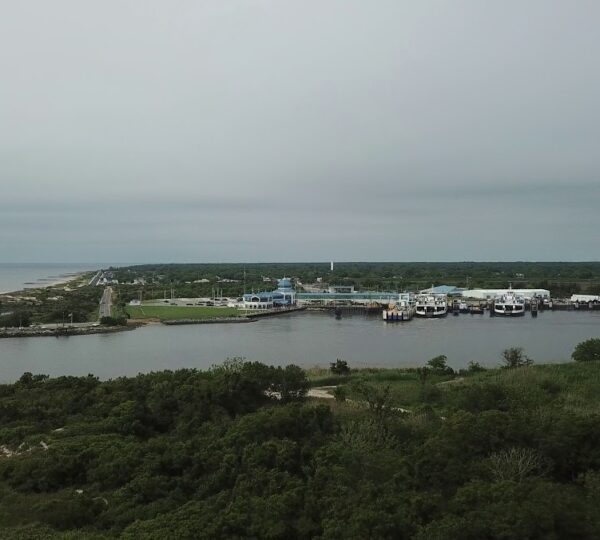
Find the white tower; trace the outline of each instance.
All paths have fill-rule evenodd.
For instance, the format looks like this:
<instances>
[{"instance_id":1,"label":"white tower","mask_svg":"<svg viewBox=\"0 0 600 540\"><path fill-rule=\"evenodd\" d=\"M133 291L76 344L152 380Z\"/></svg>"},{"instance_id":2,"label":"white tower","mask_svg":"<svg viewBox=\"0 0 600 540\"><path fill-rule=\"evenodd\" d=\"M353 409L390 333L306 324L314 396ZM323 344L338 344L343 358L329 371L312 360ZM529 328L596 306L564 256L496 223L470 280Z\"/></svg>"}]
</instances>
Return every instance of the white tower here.
<instances>
[{"instance_id":1,"label":"white tower","mask_svg":"<svg viewBox=\"0 0 600 540\"><path fill-rule=\"evenodd\" d=\"M332 261L331 260L330 267L331 272L335 271L334 270L334 262Z\"/></svg>"}]
</instances>

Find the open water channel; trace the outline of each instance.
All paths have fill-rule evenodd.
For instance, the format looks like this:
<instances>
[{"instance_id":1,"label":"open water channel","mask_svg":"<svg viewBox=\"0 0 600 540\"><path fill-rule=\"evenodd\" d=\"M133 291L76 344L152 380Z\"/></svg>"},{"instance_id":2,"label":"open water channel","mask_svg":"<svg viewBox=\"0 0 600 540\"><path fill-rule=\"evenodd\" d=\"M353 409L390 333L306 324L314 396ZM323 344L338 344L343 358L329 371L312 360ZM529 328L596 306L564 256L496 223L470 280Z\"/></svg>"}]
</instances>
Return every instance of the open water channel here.
<instances>
[{"instance_id":1,"label":"open water channel","mask_svg":"<svg viewBox=\"0 0 600 540\"><path fill-rule=\"evenodd\" d=\"M24 372L43 373L53 376L94 374L103 379L158 370L192 367L203 369L222 362L229 357L242 357L274 364L296 363L304 367L324 366L338 358L348 361L351 366L403 367L421 365L436 355L445 354L453 368L465 367L471 359L487 366L498 365L501 351L510 346L521 346L529 356L539 363L568 361L575 345L586 338L600 337L600 312L559 312L541 312L536 319L528 314L516 319L475 315L449 316L441 320L415 319L406 323L384 323L379 317L359 315L345 316L338 320L330 313L304 312L268 318L245 324L218 324L175 326L152 325L128 332L71 337L40 337L0 339L0 382L13 382Z\"/></svg>"}]
</instances>

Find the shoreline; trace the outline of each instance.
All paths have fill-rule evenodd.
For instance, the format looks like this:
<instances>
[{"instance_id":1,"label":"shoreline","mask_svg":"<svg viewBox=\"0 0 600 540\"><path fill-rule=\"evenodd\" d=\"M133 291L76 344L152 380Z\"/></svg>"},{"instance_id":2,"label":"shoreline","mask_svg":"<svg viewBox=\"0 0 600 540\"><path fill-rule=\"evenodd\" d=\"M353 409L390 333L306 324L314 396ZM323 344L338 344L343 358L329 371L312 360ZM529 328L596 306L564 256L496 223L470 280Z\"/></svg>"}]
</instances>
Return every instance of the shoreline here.
<instances>
[{"instance_id":1,"label":"shoreline","mask_svg":"<svg viewBox=\"0 0 600 540\"><path fill-rule=\"evenodd\" d=\"M16 290L0 291L0 296L15 296L32 291L44 289L48 289L68 284L80 279L85 275L93 272L93 270L87 271L75 272L67 276L68 275L54 279L50 282L40 283L39 285L35 284ZM44 277L39 279L45 279Z\"/></svg>"},{"instance_id":2,"label":"shoreline","mask_svg":"<svg viewBox=\"0 0 600 540\"><path fill-rule=\"evenodd\" d=\"M0 339L39 337L59 337L82 336L97 334L104 334L131 331L143 325L129 325L127 326L90 326L86 327L76 326L68 326L51 329L45 328L18 328L10 330L6 330L0 329Z\"/></svg>"},{"instance_id":3,"label":"shoreline","mask_svg":"<svg viewBox=\"0 0 600 540\"><path fill-rule=\"evenodd\" d=\"M255 314L243 316L196 319L184 319L162 320L157 318L139 319L129 319L126 326L107 327L97 326L90 326L95 323L77 323L63 327L51 328L41 328L37 326L10 329L0 328L0 338L21 338L60 335L60 329L63 329L63 335L86 335L134 330L145 327L156 327L165 326L169 327L184 326L251 323L270 318L285 315L292 315L298 313L303 313L324 316L333 310L302 308L286 310L270 313L261 313L257 318ZM471 314L461 314L460 319L481 320L481 316L475 316ZM492 319L511 320L530 319L530 317L499 317ZM569 310L570 313L594 313L600 310ZM372 321L380 321L379 317L373 314L364 316ZM398 321L381 321L386 325L397 326ZM547 310L551 313L565 313L565 310ZM406 321L400 325L410 325L411 321ZM433 320L435 319L418 318L418 320ZM532 320L543 320L543 316L539 319L535 318ZM490 319L488 314L484 319ZM351 313L350 318L354 317Z\"/></svg>"}]
</instances>

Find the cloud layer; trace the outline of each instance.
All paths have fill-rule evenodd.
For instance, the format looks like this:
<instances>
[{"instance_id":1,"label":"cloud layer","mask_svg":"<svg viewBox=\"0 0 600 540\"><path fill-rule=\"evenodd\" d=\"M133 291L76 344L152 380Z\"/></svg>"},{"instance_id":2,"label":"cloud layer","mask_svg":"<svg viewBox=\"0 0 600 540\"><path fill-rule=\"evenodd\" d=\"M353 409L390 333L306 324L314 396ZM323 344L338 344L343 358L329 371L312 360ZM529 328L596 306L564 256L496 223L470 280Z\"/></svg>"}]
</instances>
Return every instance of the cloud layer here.
<instances>
[{"instance_id":1,"label":"cloud layer","mask_svg":"<svg viewBox=\"0 0 600 540\"><path fill-rule=\"evenodd\" d=\"M595 28L600 12L597 2L532 2L423 1L417 2L337 0L278 2L274 0L134 1L81 2L77 0L26 1L6 5L0 23L0 258L5 261L127 261L404 260L542 260L597 259L600 246L597 230L600 199L600 35Z\"/></svg>"}]
</instances>

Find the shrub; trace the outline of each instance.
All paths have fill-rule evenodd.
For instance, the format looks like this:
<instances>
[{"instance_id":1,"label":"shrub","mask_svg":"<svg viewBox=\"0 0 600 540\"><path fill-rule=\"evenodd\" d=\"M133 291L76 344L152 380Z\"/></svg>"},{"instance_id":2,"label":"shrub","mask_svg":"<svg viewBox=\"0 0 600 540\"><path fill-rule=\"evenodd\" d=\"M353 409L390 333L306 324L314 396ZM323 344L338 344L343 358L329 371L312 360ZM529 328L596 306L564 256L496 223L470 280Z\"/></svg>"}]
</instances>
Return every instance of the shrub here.
<instances>
[{"instance_id":1,"label":"shrub","mask_svg":"<svg viewBox=\"0 0 600 540\"><path fill-rule=\"evenodd\" d=\"M338 359L334 362L330 363L330 371L335 374L340 375L350 375L350 370L347 361L342 360Z\"/></svg>"},{"instance_id":2,"label":"shrub","mask_svg":"<svg viewBox=\"0 0 600 540\"><path fill-rule=\"evenodd\" d=\"M333 394L336 401L341 402L342 402L346 401L347 395L346 389L342 386L337 386L334 390Z\"/></svg>"},{"instance_id":3,"label":"shrub","mask_svg":"<svg viewBox=\"0 0 600 540\"><path fill-rule=\"evenodd\" d=\"M100 324L104 325L105 326L126 326L127 324L127 319L124 317L117 318L108 316L100 318Z\"/></svg>"},{"instance_id":4,"label":"shrub","mask_svg":"<svg viewBox=\"0 0 600 540\"><path fill-rule=\"evenodd\" d=\"M454 374L453 369L447 365L447 357L444 355L440 355L430 359L427 363L427 367L437 374L446 374L450 375Z\"/></svg>"},{"instance_id":5,"label":"shrub","mask_svg":"<svg viewBox=\"0 0 600 540\"><path fill-rule=\"evenodd\" d=\"M574 350L572 354L572 359L578 362L583 362L596 361L600 360L600 338L593 338L582 342L577 345Z\"/></svg>"},{"instance_id":6,"label":"shrub","mask_svg":"<svg viewBox=\"0 0 600 540\"><path fill-rule=\"evenodd\" d=\"M527 448L512 448L499 451L494 453L489 457L488 466L493 478L497 481L501 481L522 482L527 476L534 475L539 475L544 469L546 465L542 456L535 449Z\"/></svg>"},{"instance_id":7,"label":"shrub","mask_svg":"<svg viewBox=\"0 0 600 540\"><path fill-rule=\"evenodd\" d=\"M470 373L474 373L481 372L486 370L479 362L473 361L469 361L467 371Z\"/></svg>"},{"instance_id":8,"label":"shrub","mask_svg":"<svg viewBox=\"0 0 600 540\"><path fill-rule=\"evenodd\" d=\"M501 367L508 369L521 367L526 366L533 364L533 360L525 355L522 347L512 347L504 350L501 355L503 366Z\"/></svg>"}]
</instances>

